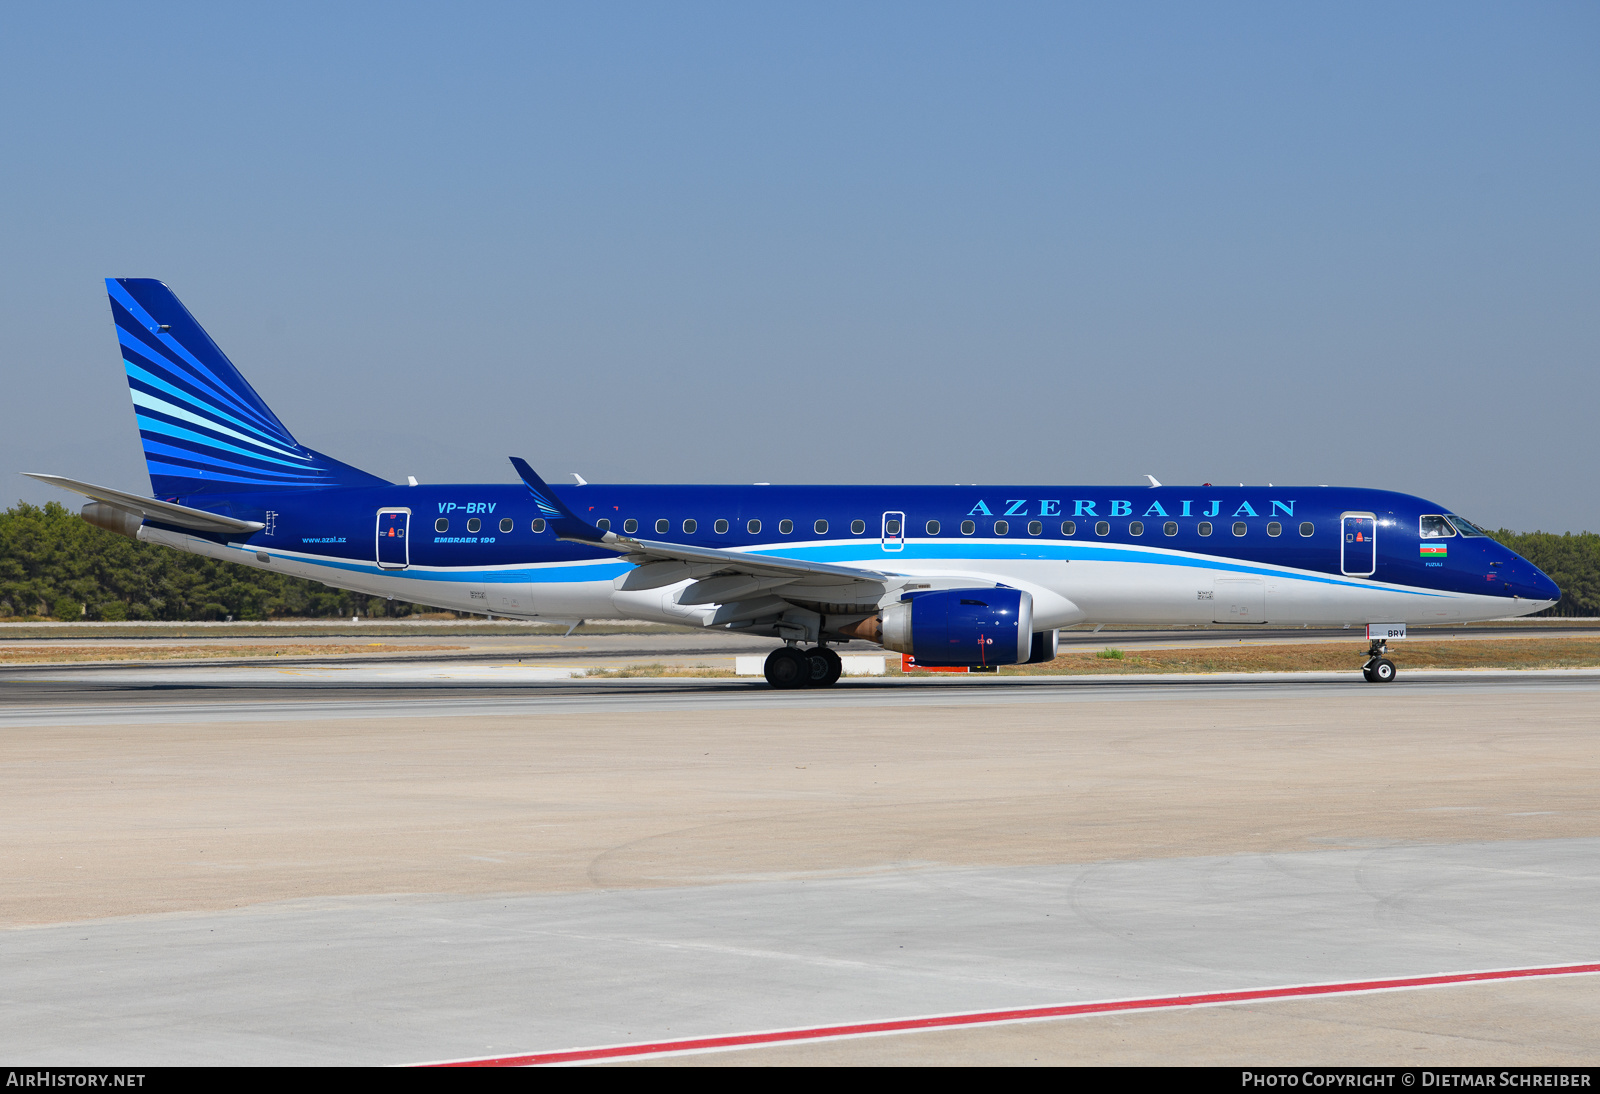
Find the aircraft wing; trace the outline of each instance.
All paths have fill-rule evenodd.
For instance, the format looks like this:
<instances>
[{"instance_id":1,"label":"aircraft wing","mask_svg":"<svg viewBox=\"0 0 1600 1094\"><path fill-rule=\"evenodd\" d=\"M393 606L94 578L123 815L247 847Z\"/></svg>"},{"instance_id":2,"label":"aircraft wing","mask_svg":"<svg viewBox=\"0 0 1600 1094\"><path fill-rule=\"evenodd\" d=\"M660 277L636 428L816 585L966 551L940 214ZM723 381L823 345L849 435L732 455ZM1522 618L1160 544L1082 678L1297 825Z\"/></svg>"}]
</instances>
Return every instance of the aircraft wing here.
<instances>
[{"instance_id":1,"label":"aircraft wing","mask_svg":"<svg viewBox=\"0 0 1600 1094\"><path fill-rule=\"evenodd\" d=\"M639 566L619 584L625 590L658 588L692 578L700 579L677 600L683 604L729 604L788 586L805 586L803 599L833 601L858 600L869 594L873 600L884 592L905 582L904 574L744 552L699 547L633 537L602 530L587 523L565 506L524 460L512 456L511 461L559 538L617 552ZM801 596L801 588L787 590L792 595Z\"/></svg>"},{"instance_id":2,"label":"aircraft wing","mask_svg":"<svg viewBox=\"0 0 1600 1094\"><path fill-rule=\"evenodd\" d=\"M266 527L260 522L246 521L189 507L52 475L22 473L34 479L142 516L155 522L199 531L249 533Z\"/></svg>"}]
</instances>

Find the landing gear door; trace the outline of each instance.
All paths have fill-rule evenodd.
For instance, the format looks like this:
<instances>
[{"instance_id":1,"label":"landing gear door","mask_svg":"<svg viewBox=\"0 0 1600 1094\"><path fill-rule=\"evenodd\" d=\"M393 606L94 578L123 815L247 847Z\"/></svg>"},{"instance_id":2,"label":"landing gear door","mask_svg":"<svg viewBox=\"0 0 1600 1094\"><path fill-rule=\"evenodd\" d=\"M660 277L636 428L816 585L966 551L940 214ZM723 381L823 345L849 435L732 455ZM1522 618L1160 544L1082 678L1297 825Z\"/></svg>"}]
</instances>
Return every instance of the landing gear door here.
<instances>
[{"instance_id":1,"label":"landing gear door","mask_svg":"<svg viewBox=\"0 0 1600 1094\"><path fill-rule=\"evenodd\" d=\"M905 539L905 513L897 511L883 512L882 520L881 546L885 552L898 552L903 550Z\"/></svg>"},{"instance_id":2,"label":"landing gear door","mask_svg":"<svg viewBox=\"0 0 1600 1094\"><path fill-rule=\"evenodd\" d=\"M1346 513L1341 516L1341 569L1344 574L1354 576L1370 576L1376 572L1376 550L1375 537L1377 524L1374 513Z\"/></svg>"},{"instance_id":3,"label":"landing gear door","mask_svg":"<svg viewBox=\"0 0 1600 1094\"><path fill-rule=\"evenodd\" d=\"M409 540L408 531L410 510L403 508L379 509L376 519L376 560L380 569L403 569L409 566Z\"/></svg>"}]
</instances>

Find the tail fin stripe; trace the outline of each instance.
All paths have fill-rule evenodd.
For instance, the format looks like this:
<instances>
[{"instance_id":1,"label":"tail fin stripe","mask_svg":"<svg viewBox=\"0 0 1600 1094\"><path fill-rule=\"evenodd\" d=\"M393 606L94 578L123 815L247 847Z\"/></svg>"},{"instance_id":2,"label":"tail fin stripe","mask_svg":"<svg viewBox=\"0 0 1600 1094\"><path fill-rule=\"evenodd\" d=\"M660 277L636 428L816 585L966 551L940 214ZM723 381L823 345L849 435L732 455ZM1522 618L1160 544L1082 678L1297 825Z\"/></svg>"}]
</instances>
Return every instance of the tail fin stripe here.
<instances>
[{"instance_id":1,"label":"tail fin stripe","mask_svg":"<svg viewBox=\"0 0 1600 1094\"><path fill-rule=\"evenodd\" d=\"M275 489L302 488L310 484L303 481L288 482L246 476L242 474L234 474L170 463L163 460L147 456L147 465L152 475L193 480L198 477L213 488L223 484L237 484L250 487ZM190 494L197 492L191 488L185 492Z\"/></svg>"},{"instance_id":2,"label":"tail fin stripe","mask_svg":"<svg viewBox=\"0 0 1600 1094\"><path fill-rule=\"evenodd\" d=\"M226 463L216 462L204 463L205 456L191 448L182 448L163 443L147 434L140 434L146 447L147 457L160 457L163 462L187 467L192 471L196 470L213 473L220 469L247 475L264 482L270 481L279 485L292 486L303 484L303 475L288 474L277 468L253 466L247 463L236 461Z\"/></svg>"},{"instance_id":3,"label":"tail fin stripe","mask_svg":"<svg viewBox=\"0 0 1600 1094\"><path fill-rule=\"evenodd\" d=\"M258 449L265 448L277 455L288 455L293 453L276 446L269 446L256 439L231 429L137 388L130 388L133 402L137 408L143 408L226 435L247 444L255 445Z\"/></svg>"},{"instance_id":4,"label":"tail fin stripe","mask_svg":"<svg viewBox=\"0 0 1600 1094\"><path fill-rule=\"evenodd\" d=\"M185 408L204 417L220 419L256 434L255 443L267 442L282 448L281 439L267 435L253 425L235 418L221 410L198 400L196 395L157 377L125 358L124 362L132 390L143 391L152 398L160 399L163 394L172 396L182 401Z\"/></svg>"},{"instance_id":5,"label":"tail fin stripe","mask_svg":"<svg viewBox=\"0 0 1600 1094\"><path fill-rule=\"evenodd\" d=\"M164 351L169 348L182 349L175 342L172 347L151 345L120 324L118 328L126 364L130 354L141 359L152 369L165 373L174 381L194 387L197 397L219 404L255 422L265 431L293 441L292 437L273 419L269 420L220 384L215 376L187 354L176 357Z\"/></svg>"},{"instance_id":6,"label":"tail fin stripe","mask_svg":"<svg viewBox=\"0 0 1600 1094\"><path fill-rule=\"evenodd\" d=\"M174 499L188 495L253 490L389 486L386 481L300 445L168 287L154 279L107 279L109 297L154 494Z\"/></svg>"},{"instance_id":7,"label":"tail fin stripe","mask_svg":"<svg viewBox=\"0 0 1600 1094\"><path fill-rule=\"evenodd\" d=\"M126 360L130 353L176 381L192 385L200 398L219 404L257 423L262 430L293 444L295 439L270 410L250 390L249 398L231 388L226 379L199 359L172 335L159 333L157 321L141 309L147 320L142 320L125 309L119 316L117 303L113 300L113 312Z\"/></svg>"},{"instance_id":8,"label":"tail fin stripe","mask_svg":"<svg viewBox=\"0 0 1600 1094\"><path fill-rule=\"evenodd\" d=\"M241 412L260 421L270 429L288 436L288 431L265 404L259 404L259 395L251 400L232 390L229 385L172 335L160 332L160 322L113 280L108 280L108 288L112 296L114 319L122 342L154 361L158 358L178 373L186 372L211 390L214 397L229 403ZM154 338L157 344L152 346L146 338Z\"/></svg>"},{"instance_id":9,"label":"tail fin stripe","mask_svg":"<svg viewBox=\"0 0 1600 1094\"><path fill-rule=\"evenodd\" d=\"M214 450L230 452L247 458L292 468L298 471L303 470L305 460L298 464L247 450L163 421L145 414L137 414L140 431L153 441L160 436L202 445Z\"/></svg>"},{"instance_id":10,"label":"tail fin stripe","mask_svg":"<svg viewBox=\"0 0 1600 1094\"><path fill-rule=\"evenodd\" d=\"M160 434L141 429L141 434L148 458L152 452L159 450L168 457L178 456L206 470L226 469L247 471L253 474L273 474L272 469L264 464L275 464L286 469L275 474L288 482L304 484L308 478L316 476L316 471L310 467L293 465L268 458L258 453L248 453L243 456L249 463L241 463L241 457L229 454L218 443L208 438L202 438L199 443L186 442L183 438L167 433L163 442Z\"/></svg>"}]
</instances>

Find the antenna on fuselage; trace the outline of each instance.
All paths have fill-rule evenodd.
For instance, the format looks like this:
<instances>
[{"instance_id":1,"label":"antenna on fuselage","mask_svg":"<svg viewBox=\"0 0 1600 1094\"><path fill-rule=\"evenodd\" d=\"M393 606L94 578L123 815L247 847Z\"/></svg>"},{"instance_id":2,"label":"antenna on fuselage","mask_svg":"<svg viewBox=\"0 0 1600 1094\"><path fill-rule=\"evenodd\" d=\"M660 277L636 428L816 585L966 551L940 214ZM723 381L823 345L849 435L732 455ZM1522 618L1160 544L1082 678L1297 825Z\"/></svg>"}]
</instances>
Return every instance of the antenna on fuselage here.
<instances>
[{"instance_id":1,"label":"antenna on fuselage","mask_svg":"<svg viewBox=\"0 0 1600 1094\"><path fill-rule=\"evenodd\" d=\"M1145 476L1150 482L1152 488L1157 488L1163 485L1152 475L1146 474Z\"/></svg>"},{"instance_id":2,"label":"antenna on fuselage","mask_svg":"<svg viewBox=\"0 0 1600 1094\"><path fill-rule=\"evenodd\" d=\"M579 474L575 472L571 472L576 481L576 485L581 486L588 485L587 481Z\"/></svg>"}]
</instances>

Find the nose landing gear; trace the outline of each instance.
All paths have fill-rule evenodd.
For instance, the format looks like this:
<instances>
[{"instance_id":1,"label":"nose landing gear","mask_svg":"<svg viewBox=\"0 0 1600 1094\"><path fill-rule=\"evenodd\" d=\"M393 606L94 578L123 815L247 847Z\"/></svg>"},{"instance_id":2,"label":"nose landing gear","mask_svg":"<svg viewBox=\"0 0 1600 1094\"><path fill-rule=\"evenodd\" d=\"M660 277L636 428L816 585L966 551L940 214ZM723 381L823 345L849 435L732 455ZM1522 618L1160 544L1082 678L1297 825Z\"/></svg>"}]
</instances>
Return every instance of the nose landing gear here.
<instances>
[{"instance_id":1,"label":"nose landing gear","mask_svg":"<svg viewBox=\"0 0 1600 1094\"><path fill-rule=\"evenodd\" d=\"M1388 652L1386 642L1380 639L1371 639L1367 658L1362 670L1365 681L1372 683L1387 683L1395 680L1397 669L1393 662L1383 655Z\"/></svg>"},{"instance_id":2,"label":"nose landing gear","mask_svg":"<svg viewBox=\"0 0 1600 1094\"><path fill-rule=\"evenodd\" d=\"M764 665L764 676L771 686L778 689L789 689L830 686L838 681L842 671L842 661L836 653L822 645L806 651L793 646L785 646L772 651Z\"/></svg>"}]
</instances>

